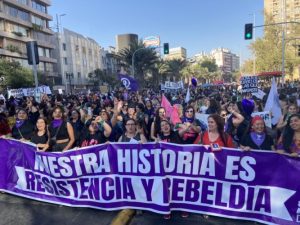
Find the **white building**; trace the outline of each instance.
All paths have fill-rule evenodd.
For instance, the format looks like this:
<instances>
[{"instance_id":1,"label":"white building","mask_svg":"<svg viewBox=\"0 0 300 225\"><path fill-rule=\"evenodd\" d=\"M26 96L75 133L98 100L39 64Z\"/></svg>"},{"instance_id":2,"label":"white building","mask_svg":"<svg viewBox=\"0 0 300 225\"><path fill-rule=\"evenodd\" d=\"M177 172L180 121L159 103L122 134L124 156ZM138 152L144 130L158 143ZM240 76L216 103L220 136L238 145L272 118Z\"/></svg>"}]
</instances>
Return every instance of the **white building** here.
<instances>
[{"instance_id":1,"label":"white building","mask_svg":"<svg viewBox=\"0 0 300 225\"><path fill-rule=\"evenodd\" d=\"M215 59L217 66L221 69L223 73L230 73L236 71L238 71L240 67L240 57L229 50L224 48L219 48L211 51L211 56Z\"/></svg>"},{"instance_id":2,"label":"white building","mask_svg":"<svg viewBox=\"0 0 300 225\"><path fill-rule=\"evenodd\" d=\"M75 89L86 89L88 85L91 85L88 75L97 69L104 70L104 64L103 60L104 50L96 41L90 38L64 28L62 33L56 33L57 41L57 45L56 57L58 60L58 70L60 75L62 79L62 84L70 88Z\"/></svg>"},{"instance_id":3,"label":"white building","mask_svg":"<svg viewBox=\"0 0 300 225\"><path fill-rule=\"evenodd\" d=\"M186 60L187 56L187 50L185 48L181 47L178 47L174 48L170 48L169 50L169 54L166 54L164 57L165 60L170 60L177 59Z\"/></svg>"}]
</instances>

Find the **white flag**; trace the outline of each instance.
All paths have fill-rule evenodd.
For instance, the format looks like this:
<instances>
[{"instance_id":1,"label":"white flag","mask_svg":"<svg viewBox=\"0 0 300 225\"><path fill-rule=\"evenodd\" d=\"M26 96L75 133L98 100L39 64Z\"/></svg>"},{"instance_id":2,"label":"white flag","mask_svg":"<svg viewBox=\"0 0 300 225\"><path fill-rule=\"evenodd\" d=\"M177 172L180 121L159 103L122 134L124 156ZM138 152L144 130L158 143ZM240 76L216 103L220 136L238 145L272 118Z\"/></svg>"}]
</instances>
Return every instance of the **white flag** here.
<instances>
[{"instance_id":1,"label":"white flag","mask_svg":"<svg viewBox=\"0 0 300 225\"><path fill-rule=\"evenodd\" d=\"M275 78L272 79L272 84L267 100L264 110L265 111L270 111L272 115L272 123L273 125L277 124L279 120L282 115L281 109L279 101L278 93L277 89L277 85L275 81Z\"/></svg>"},{"instance_id":2,"label":"white flag","mask_svg":"<svg viewBox=\"0 0 300 225\"><path fill-rule=\"evenodd\" d=\"M190 90L188 86L187 95L186 93L185 103L188 103L190 100Z\"/></svg>"}]
</instances>

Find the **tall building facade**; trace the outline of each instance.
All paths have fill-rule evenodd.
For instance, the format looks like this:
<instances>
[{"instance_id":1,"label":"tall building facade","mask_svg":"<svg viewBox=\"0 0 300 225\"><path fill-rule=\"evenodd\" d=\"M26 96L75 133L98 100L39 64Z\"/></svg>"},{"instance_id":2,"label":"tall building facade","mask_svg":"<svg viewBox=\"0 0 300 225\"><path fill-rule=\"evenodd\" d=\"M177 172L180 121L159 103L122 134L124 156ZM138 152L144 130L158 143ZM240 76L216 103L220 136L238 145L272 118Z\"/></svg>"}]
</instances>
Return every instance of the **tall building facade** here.
<instances>
[{"instance_id":1,"label":"tall building facade","mask_svg":"<svg viewBox=\"0 0 300 225\"><path fill-rule=\"evenodd\" d=\"M72 31L64 28L62 33L56 33L57 47L56 46L55 56L59 62L57 68L62 79L62 84L70 89L81 90L88 88L88 86L93 85L89 76L92 76L94 71L97 69L103 70L104 67L103 56L104 49L94 40Z\"/></svg>"},{"instance_id":2,"label":"tall building facade","mask_svg":"<svg viewBox=\"0 0 300 225\"><path fill-rule=\"evenodd\" d=\"M221 70L224 73L231 73L240 69L240 60L239 56L233 53L229 50L225 48L219 48L211 51L211 57L215 59L217 65Z\"/></svg>"},{"instance_id":3,"label":"tall building facade","mask_svg":"<svg viewBox=\"0 0 300 225\"><path fill-rule=\"evenodd\" d=\"M116 36L116 51L119 52L123 49L128 48L129 48L131 44L139 42L138 41L138 35L136 34L121 34Z\"/></svg>"},{"instance_id":4,"label":"tall building facade","mask_svg":"<svg viewBox=\"0 0 300 225\"><path fill-rule=\"evenodd\" d=\"M58 78L58 74L54 69L54 65L58 62L53 56L53 49L55 48L55 44L53 41L53 32L49 27L49 23L52 19L52 16L48 14L48 8L51 4L51 0L0 0L0 57L12 61L12 60L17 61L24 67L29 67L27 60L26 42L35 40L38 44L38 49L40 61L38 68L46 80L53 85L55 82L55 78Z\"/></svg>"},{"instance_id":5,"label":"tall building facade","mask_svg":"<svg viewBox=\"0 0 300 225\"><path fill-rule=\"evenodd\" d=\"M169 50L169 54L166 54L164 57L165 60L171 60L175 59L186 60L187 58L187 50L185 48L181 47L178 47L174 48L170 48Z\"/></svg>"}]
</instances>

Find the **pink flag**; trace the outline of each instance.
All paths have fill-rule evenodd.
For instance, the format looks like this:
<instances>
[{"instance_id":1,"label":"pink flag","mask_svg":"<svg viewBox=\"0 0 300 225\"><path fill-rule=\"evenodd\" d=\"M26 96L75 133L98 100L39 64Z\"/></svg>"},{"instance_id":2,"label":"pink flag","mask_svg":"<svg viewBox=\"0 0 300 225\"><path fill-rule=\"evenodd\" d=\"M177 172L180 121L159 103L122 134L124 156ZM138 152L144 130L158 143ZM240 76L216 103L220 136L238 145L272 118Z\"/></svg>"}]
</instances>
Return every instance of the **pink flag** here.
<instances>
[{"instance_id":1,"label":"pink flag","mask_svg":"<svg viewBox=\"0 0 300 225\"><path fill-rule=\"evenodd\" d=\"M165 108L166 112L166 116L169 118L170 118L173 110L173 108L171 104L168 100L163 94L162 97L161 106Z\"/></svg>"},{"instance_id":2,"label":"pink flag","mask_svg":"<svg viewBox=\"0 0 300 225\"><path fill-rule=\"evenodd\" d=\"M170 119L172 124L175 125L179 123L181 123L181 121L179 115L179 109L177 105L175 104L173 107L173 108Z\"/></svg>"}]
</instances>

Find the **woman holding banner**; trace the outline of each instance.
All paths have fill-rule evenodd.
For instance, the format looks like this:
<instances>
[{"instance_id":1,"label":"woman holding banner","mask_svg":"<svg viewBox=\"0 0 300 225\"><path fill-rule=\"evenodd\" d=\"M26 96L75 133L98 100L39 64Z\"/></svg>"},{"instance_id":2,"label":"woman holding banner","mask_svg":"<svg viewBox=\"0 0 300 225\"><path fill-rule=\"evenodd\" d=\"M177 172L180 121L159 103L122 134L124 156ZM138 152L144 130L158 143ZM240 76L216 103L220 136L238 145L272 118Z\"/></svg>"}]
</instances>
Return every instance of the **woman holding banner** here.
<instances>
[{"instance_id":1,"label":"woman holding banner","mask_svg":"<svg viewBox=\"0 0 300 225\"><path fill-rule=\"evenodd\" d=\"M32 122L28 119L28 115L25 109L19 109L17 113L17 117L16 122L12 129L12 137L19 140L24 141L28 141L32 135L34 130L34 126Z\"/></svg>"},{"instance_id":2,"label":"woman holding banner","mask_svg":"<svg viewBox=\"0 0 300 225\"><path fill-rule=\"evenodd\" d=\"M202 129L201 128L202 126L204 130L205 129L203 124L197 119L195 117L195 111L193 107L192 106L188 106L185 111L185 114L183 118L182 119L182 124L179 124L178 127L180 137L183 139L183 144L193 144L194 142L197 138Z\"/></svg>"},{"instance_id":3,"label":"woman holding banner","mask_svg":"<svg viewBox=\"0 0 300 225\"><path fill-rule=\"evenodd\" d=\"M242 150L248 151L252 149L255 150L275 150L274 143L272 137L267 134L266 127L263 119L259 116L256 116L252 118L250 127L249 132L245 135L241 141L240 146Z\"/></svg>"},{"instance_id":4,"label":"woman holding banner","mask_svg":"<svg viewBox=\"0 0 300 225\"><path fill-rule=\"evenodd\" d=\"M39 118L36 123L36 126L35 131L32 136L31 138L31 142L36 144L37 146L37 150L40 151L46 151L49 147L49 138L47 124L46 120L43 118Z\"/></svg>"},{"instance_id":5,"label":"woman holding banner","mask_svg":"<svg viewBox=\"0 0 300 225\"><path fill-rule=\"evenodd\" d=\"M130 118L125 121L125 133L119 138L118 142L122 142L139 143L146 143L147 141L147 140L143 134L139 132L138 132L137 128L137 124L135 120L131 118Z\"/></svg>"},{"instance_id":6,"label":"woman holding banner","mask_svg":"<svg viewBox=\"0 0 300 225\"><path fill-rule=\"evenodd\" d=\"M195 143L199 144L215 146L222 147L226 147L233 148L234 146L231 136L224 132L224 119L220 116L217 114L213 114L208 117L208 131L206 131L202 134L199 137L195 142Z\"/></svg>"},{"instance_id":7,"label":"woman holding banner","mask_svg":"<svg viewBox=\"0 0 300 225\"><path fill-rule=\"evenodd\" d=\"M53 119L49 126L50 141L49 144L52 151L59 152L68 150L72 148L75 141L74 131L72 125L68 122L65 121L63 117L63 110L60 106L56 106L53 110L53 114L52 115Z\"/></svg>"}]
</instances>

